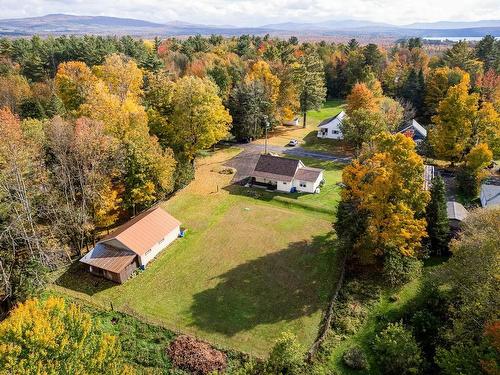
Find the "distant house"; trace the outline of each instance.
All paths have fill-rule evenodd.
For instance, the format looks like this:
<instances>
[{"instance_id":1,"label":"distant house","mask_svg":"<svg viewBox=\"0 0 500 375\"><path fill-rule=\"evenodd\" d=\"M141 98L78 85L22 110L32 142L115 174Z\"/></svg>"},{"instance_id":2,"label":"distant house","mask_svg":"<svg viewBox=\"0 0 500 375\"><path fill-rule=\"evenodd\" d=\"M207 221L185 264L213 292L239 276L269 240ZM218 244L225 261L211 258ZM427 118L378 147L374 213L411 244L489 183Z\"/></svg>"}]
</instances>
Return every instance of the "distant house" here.
<instances>
[{"instance_id":1,"label":"distant house","mask_svg":"<svg viewBox=\"0 0 500 375\"><path fill-rule=\"evenodd\" d=\"M435 174L435 167L431 165L424 165L424 171L423 175L424 179L424 187L423 185L424 190L429 191L432 185L432 179L434 178Z\"/></svg>"},{"instance_id":2,"label":"distant house","mask_svg":"<svg viewBox=\"0 0 500 375\"><path fill-rule=\"evenodd\" d=\"M267 155L261 155L251 175L253 184L272 188L282 192L293 192L297 191L301 192L314 193L319 192L319 187L323 179L323 169L306 167L300 160L286 158L277 156Z\"/></svg>"},{"instance_id":3,"label":"distant house","mask_svg":"<svg viewBox=\"0 0 500 375\"><path fill-rule=\"evenodd\" d=\"M492 206L496 205L500 205L500 181L496 180L489 180L481 185L480 194L481 205L484 207Z\"/></svg>"},{"instance_id":4,"label":"distant house","mask_svg":"<svg viewBox=\"0 0 500 375\"><path fill-rule=\"evenodd\" d=\"M159 253L177 238L180 232L180 222L160 207L156 206L138 215L122 225L98 242L96 246L79 261L89 266L89 271L94 274L119 283L125 282L138 267L144 267Z\"/></svg>"},{"instance_id":5,"label":"distant house","mask_svg":"<svg viewBox=\"0 0 500 375\"><path fill-rule=\"evenodd\" d=\"M318 126L318 130L317 137L327 139L343 139L342 130L341 132L340 124L346 115L347 114L343 111L338 114L332 117L326 119L321 122Z\"/></svg>"},{"instance_id":6,"label":"distant house","mask_svg":"<svg viewBox=\"0 0 500 375\"><path fill-rule=\"evenodd\" d=\"M459 229L462 221L468 216L468 212L463 205L457 202L453 201L447 201L447 215L450 225L451 229L455 231Z\"/></svg>"},{"instance_id":7,"label":"distant house","mask_svg":"<svg viewBox=\"0 0 500 375\"><path fill-rule=\"evenodd\" d=\"M426 139L427 135L427 130L415 120L413 119L411 124L407 126L400 130L399 129L399 133L401 133L410 137L417 143L421 142Z\"/></svg>"}]
</instances>

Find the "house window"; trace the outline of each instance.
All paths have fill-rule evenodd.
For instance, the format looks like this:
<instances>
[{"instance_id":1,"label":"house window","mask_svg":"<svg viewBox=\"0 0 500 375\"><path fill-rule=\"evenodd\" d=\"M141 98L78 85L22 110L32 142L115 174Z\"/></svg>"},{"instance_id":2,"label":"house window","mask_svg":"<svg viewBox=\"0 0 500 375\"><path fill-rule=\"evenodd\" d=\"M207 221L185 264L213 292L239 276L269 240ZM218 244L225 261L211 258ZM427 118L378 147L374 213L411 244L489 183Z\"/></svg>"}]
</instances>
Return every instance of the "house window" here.
<instances>
[{"instance_id":1,"label":"house window","mask_svg":"<svg viewBox=\"0 0 500 375\"><path fill-rule=\"evenodd\" d=\"M335 134L339 134L339 131L337 130L333 130L332 133Z\"/></svg>"},{"instance_id":2,"label":"house window","mask_svg":"<svg viewBox=\"0 0 500 375\"><path fill-rule=\"evenodd\" d=\"M286 185L288 183L286 182L281 182L284 184L282 185Z\"/></svg>"},{"instance_id":3,"label":"house window","mask_svg":"<svg viewBox=\"0 0 500 375\"><path fill-rule=\"evenodd\" d=\"M308 186L307 185L306 183L301 181L300 183L299 181L299 186L304 188Z\"/></svg>"}]
</instances>

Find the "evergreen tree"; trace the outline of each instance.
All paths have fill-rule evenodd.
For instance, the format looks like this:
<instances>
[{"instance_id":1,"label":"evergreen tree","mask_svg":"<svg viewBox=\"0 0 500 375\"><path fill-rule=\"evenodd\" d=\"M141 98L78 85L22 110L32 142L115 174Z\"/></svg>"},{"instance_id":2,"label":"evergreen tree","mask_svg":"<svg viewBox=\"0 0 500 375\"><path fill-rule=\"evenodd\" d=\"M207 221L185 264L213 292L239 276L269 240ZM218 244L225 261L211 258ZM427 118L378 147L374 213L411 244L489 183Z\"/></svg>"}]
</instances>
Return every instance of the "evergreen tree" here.
<instances>
[{"instance_id":1,"label":"evergreen tree","mask_svg":"<svg viewBox=\"0 0 500 375\"><path fill-rule=\"evenodd\" d=\"M324 102L326 95L325 76L322 62L316 53L306 52L301 60L301 64L297 71L298 75L300 104L300 109L303 115L303 127L306 128L306 114L308 110L314 109L319 110Z\"/></svg>"},{"instance_id":2,"label":"evergreen tree","mask_svg":"<svg viewBox=\"0 0 500 375\"><path fill-rule=\"evenodd\" d=\"M422 69L418 73L412 68L401 90L401 96L406 100L410 102L417 111L418 114L422 113L425 87L425 81Z\"/></svg>"},{"instance_id":3,"label":"evergreen tree","mask_svg":"<svg viewBox=\"0 0 500 375\"><path fill-rule=\"evenodd\" d=\"M430 190L431 194L431 199L427 206L426 212L427 224L427 232L429 236L431 247L434 254L441 255L447 250L449 235L449 224L447 216L446 195L444 182L441 176L435 176L432 181L432 186Z\"/></svg>"}]
</instances>

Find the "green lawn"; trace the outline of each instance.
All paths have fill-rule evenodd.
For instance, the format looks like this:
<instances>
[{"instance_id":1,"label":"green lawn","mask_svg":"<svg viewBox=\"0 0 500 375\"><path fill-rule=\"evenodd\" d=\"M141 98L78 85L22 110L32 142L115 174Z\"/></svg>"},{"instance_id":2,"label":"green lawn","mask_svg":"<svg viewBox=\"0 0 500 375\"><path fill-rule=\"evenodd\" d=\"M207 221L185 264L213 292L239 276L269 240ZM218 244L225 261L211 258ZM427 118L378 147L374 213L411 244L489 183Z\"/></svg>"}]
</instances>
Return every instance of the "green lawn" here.
<instances>
[{"instance_id":1,"label":"green lawn","mask_svg":"<svg viewBox=\"0 0 500 375\"><path fill-rule=\"evenodd\" d=\"M331 165L326 177L328 182L321 194L284 197L288 202L251 196L231 188L206 190L205 187L220 178L228 178L213 172L197 172L197 180L164 204L165 208L188 228L187 236L174 242L144 271L122 285L116 285L88 274L82 267L75 266L58 275L53 289L107 308L112 303L114 308L148 321L154 322L172 330L193 334L218 345L262 356L266 354L276 338L284 331L294 332L305 348L313 342L336 275L335 239L332 230L333 210L338 198L338 189L335 185L341 173L337 166ZM328 206L330 213L314 208ZM213 165L208 156L206 164L212 171Z\"/></svg>"},{"instance_id":2,"label":"green lawn","mask_svg":"<svg viewBox=\"0 0 500 375\"><path fill-rule=\"evenodd\" d=\"M307 125L316 126L323 120L329 117L335 116L337 114L341 112L344 106L344 100L338 99L331 99L326 101L322 108L318 111L314 110L307 111Z\"/></svg>"},{"instance_id":3,"label":"green lawn","mask_svg":"<svg viewBox=\"0 0 500 375\"><path fill-rule=\"evenodd\" d=\"M300 210L307 215L312 215L324 218L326 220L331 221L340 198L340 187L336 184L341 181L343 165L335 162L301 157L300 160L307 166L324 169L324 175L325 183L321 188L320 194L288 193L270 192L253 188L246 188L239 186L232 186L232 192L253 197L271 204L296 210ZM295 158L290 155L285 155L289 158Z\"/></svg>"},{"instance_id":4,"label":"green lawn","mask_svg":"<svg viewBox=\"0 0 500 375\"><path fill-rule=\"evenodd\" d=\"M328 100L320 111L311 110L307 112L307 130L308 130L303 139L302 147L309 150L314 151L343 155L350 152L349 150L342 141L327 139L319 139L317 136L317 127L320 122L339 113L343 110L345 105L343 100L337 99L332 100Z\"/></svg>"}]
</instances>

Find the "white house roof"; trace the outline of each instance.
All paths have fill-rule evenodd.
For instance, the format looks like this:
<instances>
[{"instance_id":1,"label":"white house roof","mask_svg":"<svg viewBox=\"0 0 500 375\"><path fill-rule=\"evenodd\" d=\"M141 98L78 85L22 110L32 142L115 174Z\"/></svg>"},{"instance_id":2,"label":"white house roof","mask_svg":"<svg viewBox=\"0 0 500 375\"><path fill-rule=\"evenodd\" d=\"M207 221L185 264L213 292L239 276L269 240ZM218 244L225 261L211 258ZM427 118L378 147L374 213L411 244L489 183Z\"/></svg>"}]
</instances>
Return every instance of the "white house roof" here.
<instances>
[{"instance_id":1,"label":"white house roof","mask_svg":"<svg viewBox=\"0 0 500 375\"><path fill-rule=\"evenodd\" d=\"M344 118L346 114L344 113L346 112L342 111L341 112L334 116L326 119L320 122L318 126L319 127L324 127L328 125L334 121L338 123L339 122Z\"/></svg>"},{"instance_id":2,"label":"white house roof","mask_svg":"<svg viewBox=\"0 0 500 375\"><path fill-rule=\"evenodd\" d=\"M99 243L105 243L111 240L116 240L135 253L139 255L144 255L148 250L181 224L177 219L172 216L159 206L155 206L138 215L116 229L111 233L102 239Z\"/></svg>"},{"instance_id":3,"label":"white house roof","mask_svg":"<svg viewBox=\"0 0 500 375\"><path fill-rule=\"evenodd\" d=\"M447 204L447 215L449 220L457 220L462 221L468 216L468 212L463 205L457 202L453 201L448 201Z\"/></svg>"},{"instance_id":4,"label":"white house roof","mask_svg":"<svg viewBox=\"0 0 500 375\"><path fill-rule=\"evenodd\" d=\"M500 185L488 184L485 184L481 185L481 201L483 202L483 206L500 205Z\"/></svg>"},{"instance_id":5,"label":"white house roof","mask_svg":"<svg viewBox=\"0 0 500 375\"><path fill-rule=\"evenodd\" d=\"M415 129L413 130L421 134L424 138L427 137L427 130L414 119L413 119L411 124L400 130L399 133L403 133L409 130L410 129Z\"/></svg>"},{"instance_id":6,"label":"white house roof","mask_svg":"<svg viewBox=\"0 0 500 375\"><path fill-rule=\"evenodd\" d=\"M321 169L309 167L305 167L301 161L296 159L291 159L277 156L267 155L260 155L259 159L254 170L251 175L253 177L257 177L281 181L290 182L294 179L305 181L315 182L323 170Z\"/></svg>"}]
</instances>

